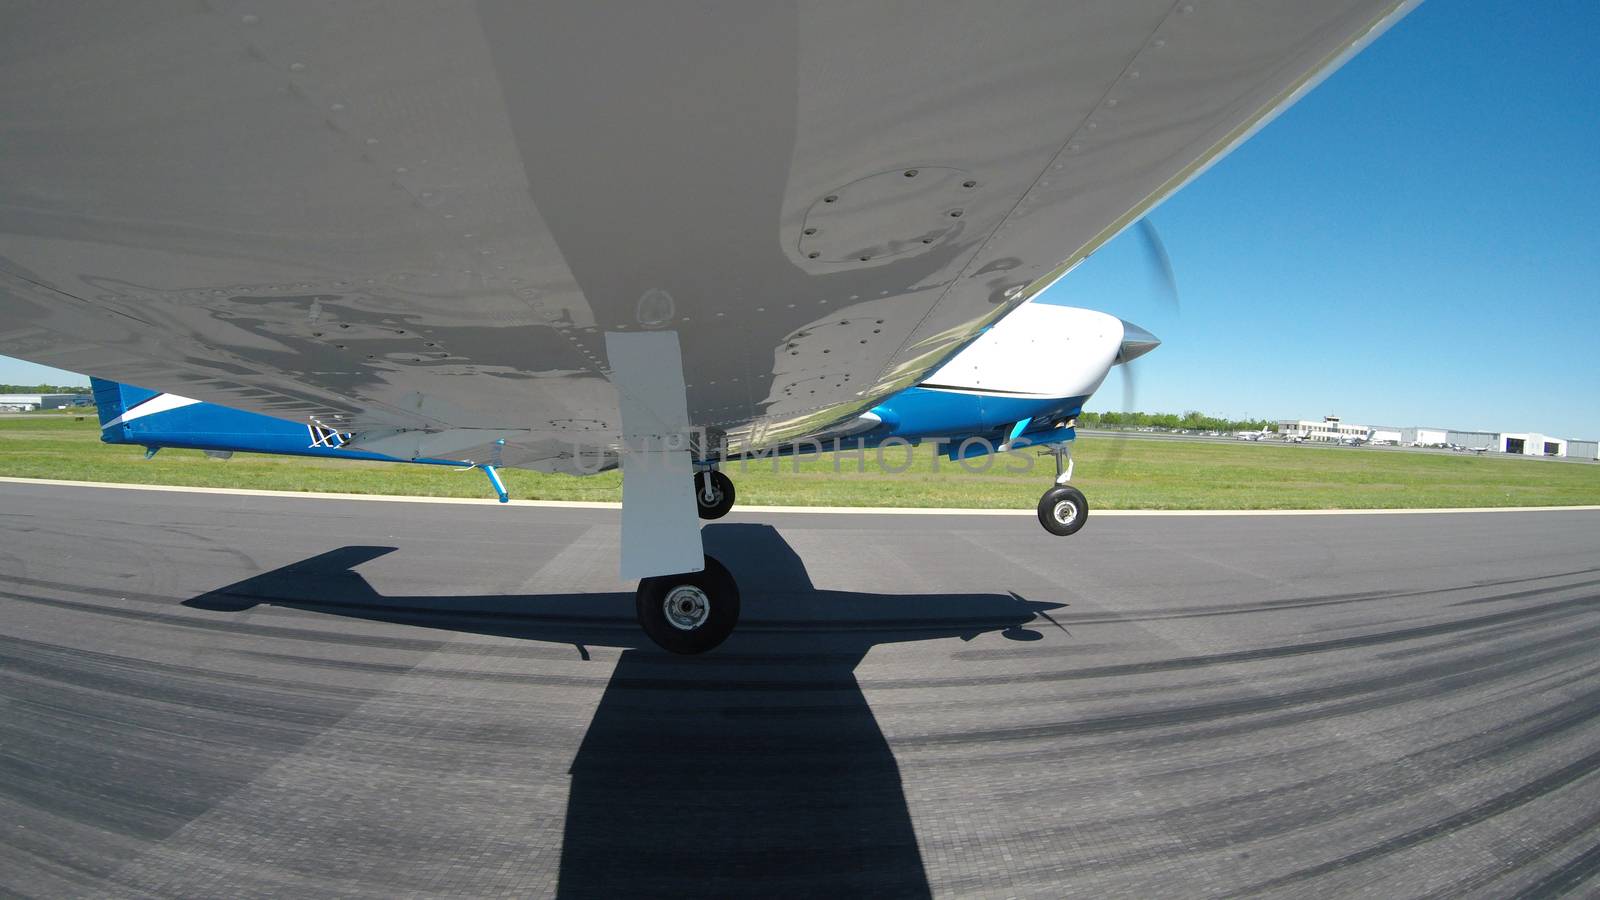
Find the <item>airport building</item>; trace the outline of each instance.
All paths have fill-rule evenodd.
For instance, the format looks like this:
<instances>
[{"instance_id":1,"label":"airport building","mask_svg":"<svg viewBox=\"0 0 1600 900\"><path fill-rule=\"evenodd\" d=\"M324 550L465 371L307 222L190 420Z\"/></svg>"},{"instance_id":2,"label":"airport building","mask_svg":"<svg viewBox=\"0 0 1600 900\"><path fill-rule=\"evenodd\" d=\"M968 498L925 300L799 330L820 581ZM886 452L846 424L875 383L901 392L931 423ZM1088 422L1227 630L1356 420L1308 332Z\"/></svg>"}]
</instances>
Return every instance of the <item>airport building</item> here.
<instances>
[{"instance_id":1,"label":"airport building","mask_svg":"<svg viewBox=\"0 0 1600 900\"><path fill-rule=\"evenodd\" d=\"M1506 453L1516 455L1571 458L1589 460L1600 460L1600 442L1563 439L1537 433L1506 433L1458 430L1432 427L1368 426L1345 423L1337 416L1327 416L1320 422L1309 420L1279 420L1277 429L1283 438L1311 441L1391 443L1402 447L1447 448Z\"/></svg>"},{"instance_id":2,"label":"airport building","mask_svg":"<svg viewBox=\"0 0 1600 900\"><path fill-rule=\"evenodd\" d=\"M1535 456L1566 457L1568 449L1568 441L1536 433L1503 433L1498 436L1499 442L1498 451L1510 454Z\"/></svg>"},{"instance_id":3,"label":"airport building","mask_svg":"<svg viewBox=\"0 0 1600 900\"><path fill-rule=\"evenodd\" d=\"M89 394L0 394L0 410L19 410L24 411L40 409L54 409L86 405L90 402L91 398Z\"/></svg>"},{"instance_id":4,"label":"airport building","mask_svg":"<svg viewBox=\"0 0 1600 900\"><path fill-rule=\"evenodd\" d=\"M1367 440L1373 430L1367 426L1343 423L1338 416L1325 416L1322 421L1302 420L1283 420L1278 422L1279 433L1285 437L1299 438L1303 440L1337 442L1348 440Z\"/></svg>"},{"instance_id":5,"label":"airport building","mask_svg":"<svg viewBox=\"0 0 1600 900\"><path fill-rule=\"evenodd\" d=\"M1447 443L1472 450L1495 450L1498 446L1500 435L1492 432L1448 430L1447 435Z\"/></svg>"},{"instance_id":6,"label":"airport building","mask_svg":"<svg viewBox=\"0 0 1600 900\"><path fill-rule=\"evenodd\" d=\"M1404 446L1416 446L1429 447L1446 446L1449 442L1447 429L1422 427L1401 428L1401 438L1399 443Z\"/></svg>"}]
</instances>

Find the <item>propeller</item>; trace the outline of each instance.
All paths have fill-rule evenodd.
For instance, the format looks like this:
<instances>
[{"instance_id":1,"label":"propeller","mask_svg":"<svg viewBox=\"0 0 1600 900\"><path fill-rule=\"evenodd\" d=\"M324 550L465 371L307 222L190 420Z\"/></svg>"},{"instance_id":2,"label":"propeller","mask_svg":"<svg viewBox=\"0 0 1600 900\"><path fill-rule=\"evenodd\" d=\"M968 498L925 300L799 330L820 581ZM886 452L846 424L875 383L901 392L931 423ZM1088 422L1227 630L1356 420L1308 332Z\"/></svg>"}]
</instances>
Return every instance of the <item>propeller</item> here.
<instances>
[{"instance_id":1,"label":"propeller","mask_svg":"<svg viewBox=\"0 0 1600 900\"><path fill-rule=\"evenodd\" d=\"M1137 223L1137 231L1147 264L1159 287L1160 298L1175 316L1181 312L1177 282L1170 256L1155 226L1147 217ZM1137 326L1124 322L1125 332L1122 351L1115 362L1122 367L1122 412L1137 411L1137 396L1134 360L1148 352L1160 343L1155 337ZM1114 472L1121 459L1127 436L1120 432L1110 447L1106 465L1107 472Z\"/></svg>"},{"instance_id":2,"label":"propeller","mask_svg":"<svg viewBox=\"0 0 1600 900\"><path fill-rule=\"evenodd\" d=\"M1138 222L1138 232L1148 261L1158 278L1163 291L1164 298L1174 313L1178 313L1180 309L1177 281L1170 257L1154 224L1146 217Z\"/></svg>"}]
</instances>

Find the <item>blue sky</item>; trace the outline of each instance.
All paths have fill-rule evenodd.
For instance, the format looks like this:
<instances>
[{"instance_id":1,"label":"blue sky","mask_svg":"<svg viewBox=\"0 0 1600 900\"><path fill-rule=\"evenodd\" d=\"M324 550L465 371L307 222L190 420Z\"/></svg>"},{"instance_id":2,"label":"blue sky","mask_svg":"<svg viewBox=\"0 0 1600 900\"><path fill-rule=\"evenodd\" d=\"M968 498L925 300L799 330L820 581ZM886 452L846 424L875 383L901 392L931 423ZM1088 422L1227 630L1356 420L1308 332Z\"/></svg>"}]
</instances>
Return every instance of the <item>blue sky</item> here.
<instances>
[{"instance_id":1,"label":"blue sky","mask_svg":"<svg viewBox=\"0 0 1600 900\"><path fill-rule=\"evenodd\" d=\"M1229 416L1318 417L1329 412L1363 424L1430 425L1600 438L1600 58L1592 44L1600 29L1600 3L1435 0L1425 3L1298 104L1152 214L1177 273L1183 309L1175 316L1163 299L1136 234L1124 234L1052 289L1049 300L1104 309L1154 330L1166 344L1139 362L1137 407L1152 411L1199 410ZM81 381L57 372L0 358L0 382ZM1089 408L1121 408L1120 376L1114 374Z\"/></svg>"},{"instance_id":2,"label":"blue sky","mask_svg":"<svg viewBox=\"0 0 1600 900\"><path fill-rule=\"evenodd\" d=\"M1165 304L1137 235L1127 232L1052 289L1050 301L1105 309L1144 326L1164 339L1164 346L1138 362L1136 406L1151 411L1199 410L1228 416L1311 417L1334 413L1361 424L1429 425L1600 438L1600 57L1592 46L1600 28L1600 4L1589 2L1490 3L1485 0L1436 0L1424 4L1286 113L1151 215L1172 258L1182 302L1178 317ZM1090 409L1120 409L1123 391L1115 374L1090 404Z\"/></svg>"}]
</instances>

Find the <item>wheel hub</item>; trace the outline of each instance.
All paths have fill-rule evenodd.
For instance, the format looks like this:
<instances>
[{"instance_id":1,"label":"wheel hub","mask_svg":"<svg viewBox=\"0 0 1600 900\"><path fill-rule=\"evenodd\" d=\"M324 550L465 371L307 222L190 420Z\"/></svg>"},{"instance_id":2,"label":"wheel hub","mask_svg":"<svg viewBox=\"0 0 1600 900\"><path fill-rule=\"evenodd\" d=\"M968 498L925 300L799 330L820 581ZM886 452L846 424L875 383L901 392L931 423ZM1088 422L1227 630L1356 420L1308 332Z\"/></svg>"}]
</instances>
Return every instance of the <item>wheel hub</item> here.
<instances>
[{"instance_id":1,"label":"wheel hub","mask_svg":"<svg viewBox=\"0 0 1600 900\"><path fill-rule=\"evenodd\" d=\"M666 619L675 628L685 631L692 631L703 625L709 617L710 609L709 599L703 590L693 585L681 585L670 590L662 602Z\"/></svg>"},{"instance_id":2,"label":"wheel hub","mask_svg":"<svg viewBox=\"0 0 1600 900\"><path fill-rule=\"evenodd\" d=\"M1073 500L1061 500L1056 503L1053 509L1053 515L1057 522L1063 526L1070 525L1078 516L1078 506Z\"/></svg>"}]
</instances>

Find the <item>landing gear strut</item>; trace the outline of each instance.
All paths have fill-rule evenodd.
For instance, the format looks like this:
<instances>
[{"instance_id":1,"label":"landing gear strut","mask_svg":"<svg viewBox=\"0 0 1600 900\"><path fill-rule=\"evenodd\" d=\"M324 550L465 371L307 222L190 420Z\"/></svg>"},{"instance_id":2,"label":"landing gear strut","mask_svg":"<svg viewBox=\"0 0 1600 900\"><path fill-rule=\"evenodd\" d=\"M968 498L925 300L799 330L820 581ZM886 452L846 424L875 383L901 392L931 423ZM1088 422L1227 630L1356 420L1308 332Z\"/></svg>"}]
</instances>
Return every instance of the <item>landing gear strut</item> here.
<instances>
[{"instance_id":1,"label":"landing gear strut","mask_svg":"<svg viewBox=\"0 0 1600 900\"><path fill-rule=\"evenodd\" d=\"M636 592L636 610L639 624L654 642L669 652L687 655L706 652L721 644L732 632L739 618L740 597L736 582L726 568L714 558L706 555L702 572L649 577L641 580Z\"/></svg>"},{"instance_id":2,"label":"landing gear strut","mask_svg":"<svg viewBox=\"0 0 1600 900\"><path fill-rule=\"evenodd\" d=\"M1083 493L1075 487L1068 485L1073 469L1070 447L1065 442L1049 447L1056 461L1057 475L1055 485L1042 496L1038 505L1038 516L1041 524L1047 531L1059 536L1072 535L1082 528L1089 514L1089 505Z\"/></svg>"},{"instance_id":3,"label":"landing gear strut","mask_svg":"<svg viewBox=\"0 0 1600 900\"><path fill-rule=\"evenodd\" d=\"M699 518L709 520L721 518L731 509L735 501L735 490L731 479L719 471L711 469L695 473L694 480L696 498Z\"/></svg>"}]
</instances>

